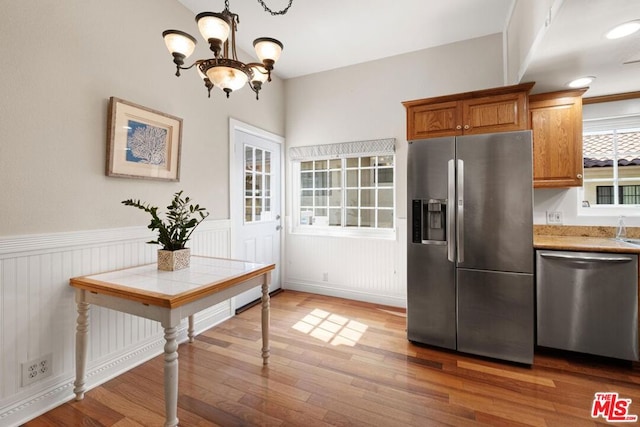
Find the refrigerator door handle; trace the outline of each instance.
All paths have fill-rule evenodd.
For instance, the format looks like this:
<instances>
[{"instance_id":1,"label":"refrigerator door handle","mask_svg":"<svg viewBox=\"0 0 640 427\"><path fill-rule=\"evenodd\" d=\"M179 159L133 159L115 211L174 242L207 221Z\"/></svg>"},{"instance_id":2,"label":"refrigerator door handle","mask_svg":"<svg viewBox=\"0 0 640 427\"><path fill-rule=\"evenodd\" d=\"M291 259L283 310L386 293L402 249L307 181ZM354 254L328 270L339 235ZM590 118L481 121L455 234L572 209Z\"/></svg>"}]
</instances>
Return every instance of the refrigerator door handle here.
<instances>
[{"instance_id":1,"label":"refrigerator door handle","mask_svg":"<svg viewBox=\"0 0 640 427\"><path fill-rule=\"evenodd\" d=\"M457 258L458 263L464 263L464 164L463 160L457 159L457 190L456 211L457 215L456 234Z\"/></svg>"},{"instance_id":2,"label":"refrigerator door handle","mask_svg":"<svg viewBox=\"0 0 640 427\"><path fill-rule=\"evenodd\" d=\"M446 210L447 208L446 231L447 248L448 260L451 262L455 262L455 247L454 242L455 236L454 232L455 216L454 210L455 204L455 163L453 159L448 161L448 186L447 203Z\"/></svg>"}]
</instances>

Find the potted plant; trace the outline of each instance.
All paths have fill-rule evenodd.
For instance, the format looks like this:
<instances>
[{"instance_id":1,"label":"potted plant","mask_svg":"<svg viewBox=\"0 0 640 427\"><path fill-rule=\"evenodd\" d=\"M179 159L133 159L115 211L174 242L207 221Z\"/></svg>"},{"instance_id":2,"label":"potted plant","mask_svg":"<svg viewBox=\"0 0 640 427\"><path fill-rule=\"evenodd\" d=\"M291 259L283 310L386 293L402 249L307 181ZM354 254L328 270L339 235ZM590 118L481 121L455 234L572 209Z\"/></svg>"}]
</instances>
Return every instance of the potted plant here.
<instances>
[{"instance_id":1,"label":"potted plant","mask_svg":"<svg viewBox=\"0 0 640 427\"><path fill-rule=\"evenodd\" d=\"M152 206L139 200L128 199L120 203L138 208L150 214L152 218L147 228L158 231L158 239L146 242L150 244L158 244L162 246L158 251L158 269L169 271L177 270L189 267L190 261L190 249L185 246L194 230L209 214L206 209L197 204L190 204L191 199L187 197L182 198L183 191L176 192L171 203L167 208L166 220L162 220L158 215L158 207Z\"/></svg>"}]
</instances>

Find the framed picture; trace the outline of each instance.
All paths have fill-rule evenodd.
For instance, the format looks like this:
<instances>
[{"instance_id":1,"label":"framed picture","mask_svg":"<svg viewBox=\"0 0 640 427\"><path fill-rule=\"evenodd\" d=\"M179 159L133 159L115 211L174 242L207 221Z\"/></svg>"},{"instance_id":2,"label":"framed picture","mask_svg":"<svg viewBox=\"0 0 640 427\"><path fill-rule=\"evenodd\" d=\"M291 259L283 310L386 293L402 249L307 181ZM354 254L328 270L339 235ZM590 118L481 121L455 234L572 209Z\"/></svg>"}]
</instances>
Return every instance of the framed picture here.
<instances>
[{"instance_id":1,"label":"framed picture","mask_svg":"<svg viewBox=\"0 0 640 427\"><path fill-rule=\"evenodd\" d=\"M111 176L175 181L179 181L181 142L182 119L129 102L112 96L109 101L108 116L107 154L106 175Z\"/></svg>"}]
</instances>

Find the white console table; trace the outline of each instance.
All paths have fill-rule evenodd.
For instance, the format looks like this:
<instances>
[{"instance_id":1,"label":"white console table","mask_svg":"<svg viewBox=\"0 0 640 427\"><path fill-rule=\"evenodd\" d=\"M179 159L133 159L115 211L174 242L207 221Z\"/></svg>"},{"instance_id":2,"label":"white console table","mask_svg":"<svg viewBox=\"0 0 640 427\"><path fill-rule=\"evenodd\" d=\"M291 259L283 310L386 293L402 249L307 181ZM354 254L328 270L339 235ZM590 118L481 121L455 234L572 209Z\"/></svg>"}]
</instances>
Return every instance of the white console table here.
<instances>
[{"instance_id":1,"label":"white console table","mask_svg":"<svg viewBox=\"0 0 640 427\"><path fill-rule=\"evenodd\" d=\"M86 390L85 379L88 337L89 308L92 304L139 316L160 322L164 330L165 343L164 350L164 390L166 414L165 427L178 426L177 409L178 387L178 328L182 319L189 317L188 335L190 343L194 340L193 314L257 286L262 287L262 356L264 365L268 365L269 351L269 311L270 307L268 290L271 279L271 272L276 266L226 259L192 256L190 268L176 271L159 271L155 263L136 267L70 279L70 285L75 288L78 314L76 336L76 378L74 391L78 400L83 399Z\"/></svg>"}]
</instances>

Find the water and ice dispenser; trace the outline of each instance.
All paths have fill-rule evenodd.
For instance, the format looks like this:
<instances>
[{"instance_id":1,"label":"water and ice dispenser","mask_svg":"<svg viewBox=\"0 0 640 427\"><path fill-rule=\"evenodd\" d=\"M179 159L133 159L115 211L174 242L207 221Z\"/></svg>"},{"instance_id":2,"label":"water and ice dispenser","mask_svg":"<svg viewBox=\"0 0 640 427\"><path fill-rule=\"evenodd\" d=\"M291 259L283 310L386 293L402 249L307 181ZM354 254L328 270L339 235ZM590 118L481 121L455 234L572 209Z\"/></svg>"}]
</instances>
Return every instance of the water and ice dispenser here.
<instances>
[{"instance_id":1,"label":"water and ice dispenser","mask_svg":"<svg viewBox=\"0 0 640 427\"><path fill-rule=\"evenodd\" d=\"M416 243L424 244L447 245L446 231L447 225L447 199L414 199L412 202L412 241Z\"/></svg>"}]
</instances>

